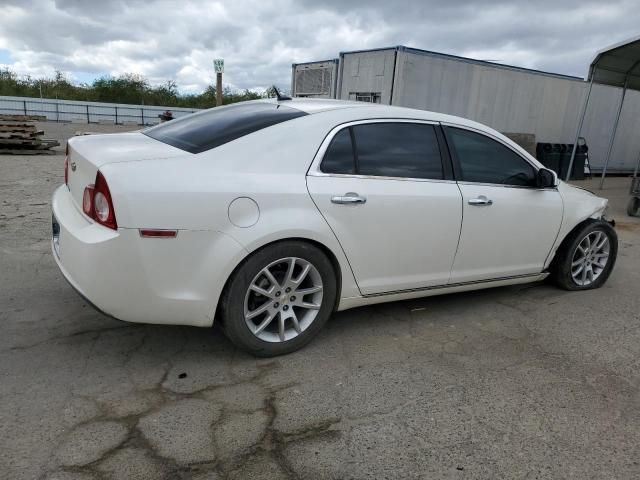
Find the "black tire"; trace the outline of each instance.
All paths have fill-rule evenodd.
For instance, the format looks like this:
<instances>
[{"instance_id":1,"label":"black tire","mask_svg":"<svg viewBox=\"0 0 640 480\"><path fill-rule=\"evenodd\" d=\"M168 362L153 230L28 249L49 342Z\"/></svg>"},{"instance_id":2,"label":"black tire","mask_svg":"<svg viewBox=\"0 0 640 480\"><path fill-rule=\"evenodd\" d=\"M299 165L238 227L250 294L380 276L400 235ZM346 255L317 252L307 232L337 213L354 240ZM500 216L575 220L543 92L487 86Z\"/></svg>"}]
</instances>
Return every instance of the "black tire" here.
<instances>
[{"instance_id":1,"label":"black tire","mask_svg":"<svg viewBox=\"0 0 640 480\"><path fill-rule=\"evenodd\" d=\"M635 197L635 196L630 198L627 208L627 212L629 216L640 217L640 197Z\"/></svg>"},{"instance_id":2,"label":"black tire","mask_svg":"<svg viewBox=\"0 0 640 480\"><path fill-rule=\"evenodd\" d=\"M605 221L601 220L588 220L579 226L567 236L558 250L550 268L550 278L555 284L561 288L572 291L593 289L601 287L605 283L614 267L616 260L618 248L618 237L613 227ZM594 232L601 232L608 236L609 242L609 256L606 264L599 276L591 283L587 285L579 285L574 279L571 272L571 265L577 248L581 241L589 234Z\"/></svg>"},{"instance_id":3,"label":"black tire","mask_svg":"<svg viewBox=\"0 0 640 480\"><path fill-rule=\"evenodd\" d=\"M323 327L332 313L335 305L337 290L336 272L331 262L321 250L312 244L302 241L282 241L265 247L249 256L236 270L230 279L222 296L221 309L223 328L226 335L237 347L256 356L269 357L290 353L301 348L313 339ZM249 329L244 315L245 297L248 289L255 276L268 265L280 259L289 257L296 257L310 262L317 270L322 280L322 296L321 307L310 325L294 338L280 342L271 342L260 339Z\"/></svg>"}]
</instances>

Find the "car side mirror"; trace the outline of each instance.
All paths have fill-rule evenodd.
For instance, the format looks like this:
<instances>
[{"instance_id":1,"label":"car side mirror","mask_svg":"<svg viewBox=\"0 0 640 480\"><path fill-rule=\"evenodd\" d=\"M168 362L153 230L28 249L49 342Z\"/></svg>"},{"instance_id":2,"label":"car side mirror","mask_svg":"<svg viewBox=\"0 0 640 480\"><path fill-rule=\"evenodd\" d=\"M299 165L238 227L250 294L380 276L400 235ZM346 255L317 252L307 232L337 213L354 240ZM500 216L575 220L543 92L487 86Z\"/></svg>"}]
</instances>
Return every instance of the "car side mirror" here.
<instances>
[{"instance_id":1,"label":"car side mirror","mask_svg":"<svg viewBox=\"0 0 640 480\"><path fill-rule=\"evenodd\" d=\"M556 187L558 183L558 179L557 175L554 171L544 168L538 170L536 177L536 184L537 188L551 188Z\"/></svg>"}]
</instances>

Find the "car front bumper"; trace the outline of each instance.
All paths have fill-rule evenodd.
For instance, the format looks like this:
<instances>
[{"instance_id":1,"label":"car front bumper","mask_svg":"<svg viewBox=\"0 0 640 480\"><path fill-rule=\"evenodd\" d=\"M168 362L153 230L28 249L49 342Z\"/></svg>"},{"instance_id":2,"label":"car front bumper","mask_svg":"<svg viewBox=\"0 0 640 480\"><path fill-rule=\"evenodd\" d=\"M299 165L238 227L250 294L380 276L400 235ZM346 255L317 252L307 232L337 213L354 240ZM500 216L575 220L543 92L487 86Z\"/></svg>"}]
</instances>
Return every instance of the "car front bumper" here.
<instances>
[{"instance_id":1,"label":"car front bumper","mask_svg":"<svg viewBox=\"0 0 640 480\"><path fill-rule=\"evenodd\" d=\"M174 239L141 238L138 229L120 228L115 231L89 220L76 206L67 187L63 185L55 191L52 201L52 252L61 272L74 289L98 310L120 320L141 323L170 324L205 326L212 325L219 295L233 267L245 254L244 249L234 240L221 232L205 231L180 231Z\"/></svg>"}]
</instances>

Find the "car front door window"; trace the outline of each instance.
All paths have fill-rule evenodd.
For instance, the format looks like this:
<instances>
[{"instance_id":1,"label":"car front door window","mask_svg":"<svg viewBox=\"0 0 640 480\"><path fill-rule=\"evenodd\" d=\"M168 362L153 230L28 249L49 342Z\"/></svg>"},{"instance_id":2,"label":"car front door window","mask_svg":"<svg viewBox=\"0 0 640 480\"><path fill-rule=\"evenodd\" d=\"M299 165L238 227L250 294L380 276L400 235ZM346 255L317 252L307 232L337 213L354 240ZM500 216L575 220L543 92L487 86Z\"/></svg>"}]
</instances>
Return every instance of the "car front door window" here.
<instances>
[{"instance_id":1,"label":"car front door window","mask_svg":"<svg viewBox=\"0 0 640 480\"><path fill-rule=\"evenodd\" d=\"M536 172L533 166L519 155L504 145L484 135L464 129L454 128L447 128L448 136L455 151L460 169L460 179L465 182L506 185L511 186L535 186L535 176Z\"/></svg>"}]
</instances>

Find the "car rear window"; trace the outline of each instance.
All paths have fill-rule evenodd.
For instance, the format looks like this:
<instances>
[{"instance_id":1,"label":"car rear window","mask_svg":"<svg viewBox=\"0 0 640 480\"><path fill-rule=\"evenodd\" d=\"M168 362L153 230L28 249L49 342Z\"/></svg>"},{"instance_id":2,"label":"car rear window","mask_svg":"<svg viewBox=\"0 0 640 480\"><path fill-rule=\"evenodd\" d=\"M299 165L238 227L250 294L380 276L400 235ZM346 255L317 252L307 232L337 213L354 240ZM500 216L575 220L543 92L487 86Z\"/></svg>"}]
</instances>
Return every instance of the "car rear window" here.
<instances>
[{"instance_id":1,"label":"car rear window","mask_svg":"<svg viewBox=\"0 0 640 480\"><path fill-rule=\"evenodd\" d=\"M217 147L246 135L273 125L303 116L308 114L299 110L275 103L253 102L213 108L161 124L147 129L143 133L148 136L162 142L192 153L199 153Z\"/></svg>"}]
</instances>

